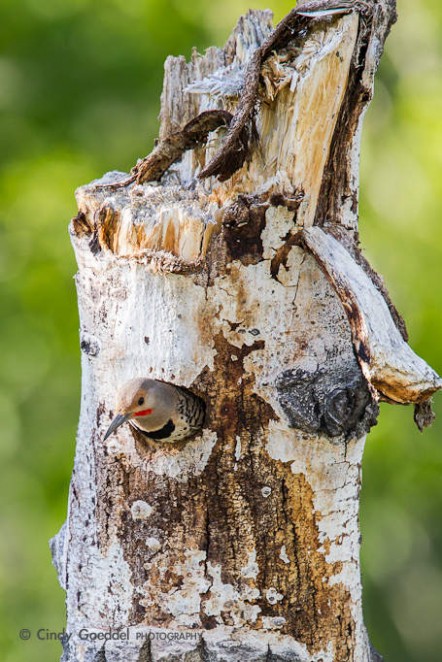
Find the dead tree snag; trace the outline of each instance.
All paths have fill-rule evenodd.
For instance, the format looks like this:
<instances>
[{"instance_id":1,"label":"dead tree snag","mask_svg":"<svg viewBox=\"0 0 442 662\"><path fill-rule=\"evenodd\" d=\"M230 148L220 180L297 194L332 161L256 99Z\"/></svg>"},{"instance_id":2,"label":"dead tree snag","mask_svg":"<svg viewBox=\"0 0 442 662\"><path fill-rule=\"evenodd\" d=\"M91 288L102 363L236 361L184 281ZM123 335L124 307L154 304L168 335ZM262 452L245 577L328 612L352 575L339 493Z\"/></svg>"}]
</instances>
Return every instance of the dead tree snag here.
<instances>
[{"instance_id":1,"label":"dead tree snag","mask_svg":"<svg viewBox=\"0 0 442 662\"><path fill-rule=\"evenodd\" d=\"M388 31L395 18L394 0L337 1L304 3L272 30L270 12L249 12L240 22L224 48L166 61L159 141L153 152L135 166L130 176L113 172L77 191L79 212L69 227L78 263L77 283L81 323L83 395L67 522L53 542L54 561L67 596L68 632L63 661L222 661L373 662L381 658L370 648L362 617L358 516L361 462L366 432L376 421L379 400L417 405L416 420L421 427L430 420L429 398L442 384L437 374L407 346L405 328L382 283L361 254L357 243L359 141L362 117L372 95L373 79ZM111 421L117 387L137 375L185 386L204 399L207 408L205 429L191 441L174 444L149 443L125 425L104 443L103 436ZM105 642L87 633L108 633L113 638Z\"/></svg>"}]
</instances>

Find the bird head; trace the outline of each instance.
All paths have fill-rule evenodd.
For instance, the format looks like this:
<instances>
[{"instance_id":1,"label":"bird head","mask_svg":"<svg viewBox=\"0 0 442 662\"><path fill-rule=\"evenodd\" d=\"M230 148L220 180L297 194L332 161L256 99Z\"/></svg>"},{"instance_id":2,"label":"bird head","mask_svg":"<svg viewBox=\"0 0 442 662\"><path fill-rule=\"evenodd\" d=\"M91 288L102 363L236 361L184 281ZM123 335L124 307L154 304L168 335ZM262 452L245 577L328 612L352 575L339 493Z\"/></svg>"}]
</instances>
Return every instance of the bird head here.
<instances>
[{"instance_id":1,"label":"bird head","mask_svg":"<svg viewBox=\"0 0 442 662\"><path fill-rule=\"evenodd\" d=\"M155 388L155 381L142 378L137 378L131 380L123 385L118 394L116 409L116 414L111 423L105 435L104 441L119 427L125 422L133 418L150 416L156 407Z\"/></svg>"}]
</instances>

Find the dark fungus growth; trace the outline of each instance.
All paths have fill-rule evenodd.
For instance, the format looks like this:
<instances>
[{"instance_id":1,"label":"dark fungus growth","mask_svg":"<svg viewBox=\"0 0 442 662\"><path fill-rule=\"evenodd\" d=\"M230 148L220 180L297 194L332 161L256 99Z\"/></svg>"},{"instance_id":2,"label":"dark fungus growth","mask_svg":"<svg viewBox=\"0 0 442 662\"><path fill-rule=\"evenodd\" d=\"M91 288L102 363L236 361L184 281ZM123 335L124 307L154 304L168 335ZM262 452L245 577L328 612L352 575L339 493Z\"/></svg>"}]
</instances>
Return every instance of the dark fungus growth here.
<instances>
[{"instance_id":1,"label":"dark fungus growth","mask_svg":"<svg viewBox=\"0 0 442 662\"><path fill-rule=\"evenodd\" d=\"M100 344L98 340L92 336L85 333L81 335L80 346L82 352L91 357L95 357L99 355L101 349Z\"/></svg>"},{"instance_id":2,"label":"dark fungus growth","mask_svg":"<svg viewBox=\"0 0 442 662\"><path fill-rule=\"evenodd\" d=\"M278 376L275 384L280 404L289 421L290 426L311 433L321 432L331 437L344 436L345 440L365 434L376 424L379 409L358 366L331 365L319 369L313 373L300 368L286 370Z\"/></svg>"},{"instance_id":3,"label":"dark fungus growth","mask_svg":"<svg viewBox=\"0 0 442 662\"><path fill-rule=\"evenodd\" d=\"M259 197L243 195L239 195L235 202L226 210L223 221L223 234L231 259L238 259L245 265L256 264L262 260L263 247L261 238L261 234L265 226L266 220L265 215L268 207L268 203L262 202Z\"/></svg>"}]
</instances>

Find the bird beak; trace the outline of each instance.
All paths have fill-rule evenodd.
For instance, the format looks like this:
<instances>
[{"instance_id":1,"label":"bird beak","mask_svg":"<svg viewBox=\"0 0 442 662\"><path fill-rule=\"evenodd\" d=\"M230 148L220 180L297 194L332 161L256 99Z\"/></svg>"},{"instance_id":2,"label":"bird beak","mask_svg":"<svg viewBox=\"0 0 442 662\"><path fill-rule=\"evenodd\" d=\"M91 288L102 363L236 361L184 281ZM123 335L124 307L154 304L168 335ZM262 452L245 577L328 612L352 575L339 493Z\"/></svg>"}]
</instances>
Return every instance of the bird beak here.
<instances>
[{"instance_id":1,"label":"bird beak","mask_svg":"<svg viewBox=\"0 0 442 662\"><path fill-rule=\"evenodd\" d=\"M114 418L109 427L104 437L104 441L105 440L119 427L126 421L130 418L130 414L124 414L126 415L118 414L114 417Z\"/></svg>"}]
</instances>

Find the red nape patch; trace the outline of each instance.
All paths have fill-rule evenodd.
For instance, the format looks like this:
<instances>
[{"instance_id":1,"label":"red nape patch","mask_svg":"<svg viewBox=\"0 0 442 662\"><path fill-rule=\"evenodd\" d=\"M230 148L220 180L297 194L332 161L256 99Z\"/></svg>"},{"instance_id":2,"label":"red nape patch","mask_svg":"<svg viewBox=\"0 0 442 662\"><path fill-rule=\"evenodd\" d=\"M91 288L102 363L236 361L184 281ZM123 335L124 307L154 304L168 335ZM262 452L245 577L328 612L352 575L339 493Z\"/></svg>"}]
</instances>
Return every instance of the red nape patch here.
<instances>
[{"instance_id":1,"label":"red nape patch","mask_svg":"<svg viewBox=\"0 0 442 662\"><path fill-rule=\"evenodd\" d=\"M147 409L137 412L136 411L133 415L137 417L150 415L153 411L153 409Z\"/></svg>"}]
</instances>

